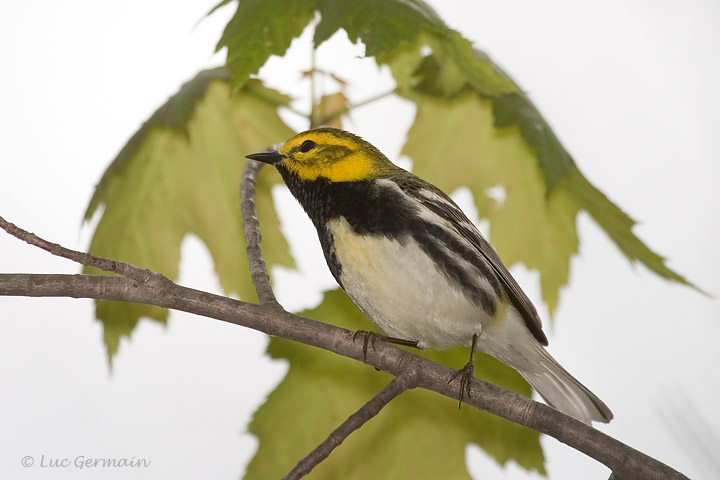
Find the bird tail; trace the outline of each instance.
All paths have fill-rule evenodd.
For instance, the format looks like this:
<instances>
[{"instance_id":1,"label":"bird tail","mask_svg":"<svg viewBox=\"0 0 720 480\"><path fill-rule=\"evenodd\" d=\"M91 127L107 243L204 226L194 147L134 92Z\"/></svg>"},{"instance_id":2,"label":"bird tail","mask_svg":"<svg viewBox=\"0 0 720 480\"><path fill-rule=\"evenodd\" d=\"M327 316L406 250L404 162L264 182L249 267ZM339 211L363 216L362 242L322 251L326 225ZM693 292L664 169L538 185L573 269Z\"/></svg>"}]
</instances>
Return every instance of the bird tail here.
<instances>
[{"instance_id":1,"label":"bird tail","mask_svg":"<svg viewBox=\"0 0 720 480\"><path fill-rule=\"evenodd\" d=\"M564 369L542 346L538 344L534 350L538 353L534 367L528 370L518 370L521 374L535 389L549 405L566 414L589 424L593 421L608 423L614 416L605 403Z\"/></svg>"},{"instance_id":2,"label":"bird tail","mask_svg":"<svg viewBox=\"0 0 720 480\"><path fill-rule=\"evenodd\" d=\"M589 424L593 421L608 423L613 417L612 412L599 398L570 374L548 353L527 328L519 314L514 309L497 328L488 328L481 334L478 349L496 358L519 372L535 389L549 405L570 416Z\"/></svg>"}]
</instances>

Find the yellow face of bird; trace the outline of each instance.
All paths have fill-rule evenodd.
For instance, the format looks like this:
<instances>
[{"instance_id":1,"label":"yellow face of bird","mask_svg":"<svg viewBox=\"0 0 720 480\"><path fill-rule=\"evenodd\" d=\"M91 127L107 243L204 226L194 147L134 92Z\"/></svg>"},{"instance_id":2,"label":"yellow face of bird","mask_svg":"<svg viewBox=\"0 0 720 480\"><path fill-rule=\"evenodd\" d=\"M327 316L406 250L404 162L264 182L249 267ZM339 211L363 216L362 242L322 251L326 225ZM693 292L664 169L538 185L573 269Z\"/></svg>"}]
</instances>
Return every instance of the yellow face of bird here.
<instances>
[{"instance_id":1,"label":"yellow face of bird","mask_svg":"<svg viewBox=\"0 0 720 480\"><path fill-rule=\"evenodd\" d=\"M331 128L320 128L301 133L288 140L278 151L282 158L279 163L285 168L297 175L300 179L310 181L323 177L333 182L345 182L371 179L397 169L382 153L369 143L354 135L339 129Z\"/></svg>"}]
</instances>

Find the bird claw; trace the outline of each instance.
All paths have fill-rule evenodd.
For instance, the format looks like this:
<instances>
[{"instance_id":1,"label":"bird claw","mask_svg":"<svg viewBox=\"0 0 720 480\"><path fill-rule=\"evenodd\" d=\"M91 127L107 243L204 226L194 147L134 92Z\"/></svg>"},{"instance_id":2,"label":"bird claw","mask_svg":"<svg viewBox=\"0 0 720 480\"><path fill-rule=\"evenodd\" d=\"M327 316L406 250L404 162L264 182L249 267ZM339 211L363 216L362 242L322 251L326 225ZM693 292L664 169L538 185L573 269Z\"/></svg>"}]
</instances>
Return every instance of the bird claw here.
<instances>
[{"instance_id":1,"label":"bird claw","mask_svg":"<svg viewBox=\"0 0 720 480\"><path fill-rule=\"evenodd\" d=\"M363 335L363 362L367 364L367 355L368 345L370 344L375 352L375 342L378 338L382 338L382 335L373 332L362 330L357 330L353 335L353 344L359 335Z\"/></svg>"},{"instance_id":2,"label":"bird claw","mask_svg":"<svg viewBox=\"0 0 720 480\"><path fill-rule=\"evenodd\" d=\"M409 340L393 337L386 336L378 333L363 330L359 330L353 333L353 343L359 335L363 335L363 362L367 364L367 355L368 345L371 345L375 352L375 342L378 340L386 342L420 349L425 349L421 347L418 341Z\"/></svg>"},{"instance_id":3,"label":"bird claw","mask_svg":"<svg viewBox=\"0 0 720 480\"><path fill-rule=\"evenodd\" d=\"M471 383L474 376L474 360L479 334L474 334L472 338L470 358L468 362L460 369L455 372L448 382L448 384L454 380L457 376L461 375L460 382L460 386L458 407L460 410L464 397L466 391L468 398L472 398L471 391Z\"/></svg>"},{"instance_id":4,"label":"bird claw","mask_svg":"<svg viewBox=\"0 0 720 480\"><path fill-rule=\"evenodd\" d=\"M467 392L467 398L472 398L471 389L471 383L474 376L474 363L471 359L465 366L454 373L447 383L450 383L460 376L460 389L458 399L458 408L460 408Z\"/></svg>"}]
</instances>

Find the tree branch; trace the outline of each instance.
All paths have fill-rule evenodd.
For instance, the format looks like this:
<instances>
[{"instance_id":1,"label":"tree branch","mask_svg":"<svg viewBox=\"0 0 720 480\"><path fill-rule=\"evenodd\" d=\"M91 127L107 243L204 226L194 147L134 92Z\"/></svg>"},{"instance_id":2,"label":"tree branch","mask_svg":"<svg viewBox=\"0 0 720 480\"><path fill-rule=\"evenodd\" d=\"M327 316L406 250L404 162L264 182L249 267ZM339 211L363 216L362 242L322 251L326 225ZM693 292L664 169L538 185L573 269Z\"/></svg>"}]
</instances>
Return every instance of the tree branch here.
<instances>
[{"instance_id":1,"label":"tree branch","mask_svg":"<svg viewBox=\"0 0 720 480\"><path fill-rule=\"evenodd\" d=\"M296 480L308 474L317 465L322 461L353 432L358 429L379 413L389 402L407 390L415 386L415 376L413 372L403 372L397 376L377 394L353 414L327 437L323 442L304 458L285 476L282 480Z\"/></svg>"},{"instance_id":2,"label":"tree branch","mask_svg":"<svg viewBox=\"0 0 720 480\"><path fill-rule=\"evenodd\" d=\"M87 298L144 303L191 313L254 329L265 333L324 349L363 362L363 345L354 341L354 332L292 314L267 305L257 305L181 286L158 274L144 274L141 279L136 279L138 272L148 272L133 266L101 258L99 263L118 273L128 271L127 278L89 275L0 274L0 295ZM465 402L469 405L545 433L603 463L621 479L686 479L683 475L658 461L589 426L543 404L474 378L470 386L472 394ZM412 372L417 386L455 399L459 390L459 379L448 384L448 379L454 374L454 370L384 342L377 342L374 349L368 349L366 363L370 366L397 376ZM45 241L12 225L0 217L0 227L17 237L52 253L81 263L95 266L99 259Z\"/></svg>"},{"instance_id":3,"label":"tree branch","mask_svg":"<svg viewBox=\"0 0 720 480\"><path fill-rule=\"evenodd\" d=\"M147 269L143 269L127 263L95 256L91 254L72 250L55 243L50 242L43 239L30 232L22 229L0 217L0 228L4 229L9 234L29 244L40 248L47 251L53 255L68 259L81 264L85 266L94 267L104 271L115 273L142 282L147 282L152 278L170 280L165 277Z\"/></svg>"},{"instance_id":4,"label":"tree branch","mask_svg":"<svg viewBox=\"0 0 720 480\"><path fill-rule=\"evenodd\" d=\"M362 344L353 341L354 332L292 314L181 286L170 282L164 291L158 291L144 284L120 277L79 275L16 274L0 274L0 295L87 298L144 303L191 313L254 329L265 333L324 349L360 361L364 360ZM648 479L682 479L686 477L667 466L598 431L543 404L474 378L471 385L472 396L466 399L467 404L547 434L603 463L621 478ZM454 370L383 342L379 342L367 352L367 365L397 376L408 371L416 372L416 385L455 399L459 390L458 381L447 383Z\"/></svg>"},{"instance_id":5,"label":"tree branch","mask_svg":"<svg viewBox=\"0 0 720 480\"><path fill-rule=\"evenodd\" d=\"M243 225L245 233L246 247L250 273L260 304L282 308L277 301L271 286L268 271L262 253L260 228L254 199L256 190L256 181L258 173L263 163L248 159L243 172L241 184L241 196L242 200L241 207L243 218Z\"/></svg>"}]
</instances>

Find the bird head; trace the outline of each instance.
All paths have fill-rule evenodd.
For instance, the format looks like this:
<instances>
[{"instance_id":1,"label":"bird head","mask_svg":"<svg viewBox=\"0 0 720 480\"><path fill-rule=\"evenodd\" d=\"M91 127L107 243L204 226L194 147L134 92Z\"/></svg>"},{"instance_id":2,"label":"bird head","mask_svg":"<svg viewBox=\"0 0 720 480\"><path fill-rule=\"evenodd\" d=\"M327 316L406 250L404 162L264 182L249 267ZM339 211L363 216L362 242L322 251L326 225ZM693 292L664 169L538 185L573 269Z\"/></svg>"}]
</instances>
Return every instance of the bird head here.
<instances>
[{"instance_id":1,"label":"bird head","mask_svg":"<svg viewBox=\"0 0 720 480\"><path fill-rule=\"evenodd\" d=\"M368 180L392 173L400 169L393 164L375 147L358 136L337 128L319 128L300 133L289 139L276 151L269 151L248 155L249 158L276 166L280 171L285 170L302 180L313 181L321 177L333 182L343 182Z\"/></svg>"}]
</instances>

